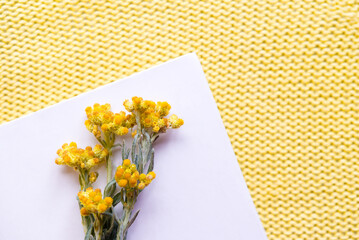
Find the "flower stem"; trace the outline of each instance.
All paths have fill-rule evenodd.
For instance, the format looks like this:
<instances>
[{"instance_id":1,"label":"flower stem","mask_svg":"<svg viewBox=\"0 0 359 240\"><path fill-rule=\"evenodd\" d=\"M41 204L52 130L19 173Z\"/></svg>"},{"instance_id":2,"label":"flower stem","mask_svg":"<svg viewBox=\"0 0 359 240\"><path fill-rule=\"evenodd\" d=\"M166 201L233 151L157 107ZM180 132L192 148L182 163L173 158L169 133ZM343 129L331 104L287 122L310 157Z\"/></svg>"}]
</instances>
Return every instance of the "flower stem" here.
<instances>
[{"instance_id":1,"label":"flower stem","mask_svg":"<svg viewBox=\"0 0 359 240\"><path fill-rule=\"evenodd\" d=\"M98 216L95 214L94 213L95 221L94 226L95 230L96 240L101 240L102 236L103 229L103 225L101 221L100 216Z\"/></svg>"},{"instance_id":2,"label":"flower stem","mask_svg":"<svg viewBox=\"0 0 359 240\"><path fill-rule=\"evenodd\" d=\"M103 144L103 146L108 152L109 153L106 159L107 179L107 183L109 183L112 179L112 163L111 159L112 155L112 149L114 145L115 137L115 135L111 133L112 134L105 134L105 138L104 140L105 144Z\"/></svg>"},{"instance_id":3,"label":"flower stem","mask_svg":"<svg viewBox=\"0 0 359 240\"><path fill-rule=\"evenodd\" d=\"M135 111L136 120L137 128L137 132L138 134L142 134L142 130L140 118L140 114Z\"/></svg>"},{"instance_id":4,"label":"flower stem","mask_svg":"<svg viewBox=\"0 0 359 240\"><path fill-rule=\"evenodd\" d=\"M82 223L85 235L87 233L88 229L88 224L89 226L88 219L86 216L82 216L81 214ZM81 204L79 200L78 201L80 210L81 208Z\"/></svg>"},{"instance_id":5,"label":"flower stem","mask_svg":"<svg viewBox=\"0 0 359 240\"><path fill-rule=\"evenodd\" d=\"M106 161L107 165L106 167L107 169L107 183L109 183L112 179L112 163L111 159L112 153L112 149L110 148L108 149L109 153L109 154Z\"/></svg>"},{"instance_id":6,"label":"flower stem","mask_svg":"<svg viewBox=\"0 0 359 240\"><path fill-rule=\"evenodd\" d=\"M124 207L122 216L120 228L117 234L116 240L126 240L127 236L127 230L128 230L127 226L130 220L130 218L132 211L132 207Z\"/></svg>"}]
</instances>

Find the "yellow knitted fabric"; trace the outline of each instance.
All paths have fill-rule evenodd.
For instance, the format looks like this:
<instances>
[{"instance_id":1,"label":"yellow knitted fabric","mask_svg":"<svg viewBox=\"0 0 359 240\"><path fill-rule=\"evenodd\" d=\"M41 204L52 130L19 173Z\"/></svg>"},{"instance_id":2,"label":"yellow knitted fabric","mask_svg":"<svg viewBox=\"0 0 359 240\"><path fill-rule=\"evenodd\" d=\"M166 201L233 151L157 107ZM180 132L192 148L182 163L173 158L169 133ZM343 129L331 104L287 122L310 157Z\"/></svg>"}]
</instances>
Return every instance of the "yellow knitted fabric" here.
<instances>
[{"instance_id":1,"label":"yellow knitted fabric","mask_svg":"<svg viewBox=\"0 0 359 240\"><path fill-rule=\"evenodd\" d=\"M5 122L89 90L189 52L195 51L200 58L255 204L270 239L359 239L359 30L359 0L277 0L147 1L70 1L0 0L0 56L1 61L0 108L0 122Z\"/></svg>"}]
</instances>

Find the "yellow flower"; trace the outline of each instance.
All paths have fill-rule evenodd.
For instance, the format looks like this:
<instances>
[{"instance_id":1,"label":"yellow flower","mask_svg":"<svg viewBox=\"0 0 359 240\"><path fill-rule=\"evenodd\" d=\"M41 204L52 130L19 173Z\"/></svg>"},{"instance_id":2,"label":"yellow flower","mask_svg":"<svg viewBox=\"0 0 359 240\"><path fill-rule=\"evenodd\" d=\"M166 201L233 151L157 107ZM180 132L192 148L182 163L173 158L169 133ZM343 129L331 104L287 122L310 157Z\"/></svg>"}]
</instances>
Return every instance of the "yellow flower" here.
<instances>
[{"instance_id":1,"label":"yellow flower","mask_svg":"<svg viewBox=\"0 0 359 240\"><path fill-rule=\"evenodd\" d=\"M158 112L161 118L162 117L163 117L168 115L171 108L170 104L169 104L166 102L158 102L155 109L156 109L156 112Z\"/></svg>"},{"instance_id":2,"label":"yellow flower","mask_svg":"<svg viewBox=\"0 0 359 240\"><path fill-rule=\"evenodd\" d=\"M145 186L149 185L156 176L155 172L151 172L146 175L147 174L139 174L139 173L135 164L131 164L131 162L129 159L125 159L122 164L117 169L115 175L115 179L119 186L123 188L136 188L136 187L140 190L144 190Z\"/></svg>"},{"instance_id":3,"label":"yellow flower","mask_svg":"<svg viewBox=\"0 0 359 240\"><path fill-rule=\"evenodd\" d=\"M111 197L107 197L104 199L102 199L102 194L100 189L93 190L91 187L86 189L86 191L79 191L78 196L80 201L83 206L80 211L82 216L86 216L92 213L95 214L100 214L104 212L109 208L112 206L113 200Z\"/></svg>"},{"instance_id":4,"label":"yellow flower","mask_svg":"<svg viewBox=\"0 0 359 240\"><path fill-rule=\"evenodd\" d=\"M99 174L96 172L91 172L89 176L89 179L90 183L94 183L97 179Z\"/></svg>"},{"instance_id":5,"label":"yellow flower","mask_svg":"<svg viewBox=\"0 0 359 240\"><path fill-rule=\"evenodd\" d=\"M178 128L183 124L183 120L178 118L175 114L172 118L172 122L165 118L169 113L171 106L166 102L157 102L157 105L154 101L144 100L140 97L133 97L132 102L128 100L125 100L124 105L127 110L135 115L137 115L139 118L141 126L147 129L151 129L154 133L161 132L165 132L169 128Z\"/></svg>"},{"instance_id":6,"label":"yellow flower","mask_svg":"<svg viewBox=\"0 0 359 240\"><path fill-rule=\"evenodd\" d=\"M55 161L56 164L61 165L67 165L74 168L76 170L80 169L84 169L88 170L96 165L97 165L104 161L109 152L105 149L103 149L101 145L96 145L93 149L89 146L84 149L78 148L76 142L72 142L69 144L65 143L62 148L57 151L59 157Z\"/></svg>"},{"instance_id":7,"label":"yellow flower","mask_svg":"<svg viewBox=\"0 0 359 240\"><path fill-rule=\"evenodd\" d=\"M143 190L145 188L145 184L142 182L141 181L138 185L138 189L141 190Z\"/></svg>"},{"instance_id":8,"label":"yellow flower","mask_svg":"<svg viewBox=\"0 0 359 240\"><path fill-rule=\"evenodd\" d=\"M135 137L136 133L137 135L137 130L136 130L131 133L132 137Z\"/></svg>"},{"instance_id":9,"label":"yellow flower","mask_svg":"<svg viewBox=\"0 0 359 240\"><path fill-rule=\"evenodd\" d=\"M134 106L133 103L128 100L125 100L123 104L125 108L127 111L132 112L134 110Z\"/></svg>"},{"instance_id":10,"label":"yellow flower","mask_svg":"<svg viewBox=\"0 0 359 240\"><path fill-rule=\"evenodd\" d=\"M184 124L184 121L181 119L176 116L178 115L172 114L174 115L170 116L169 121L171 128L178 128Z\"/></svg>"},{"instance_id":11,"label":"yellow flower","mask_svg":"<svg viewBox=\"0 0 359 240\"><path fill-rule=\"evenodd\" d=\"M85 122L85 125L88 130L94 134L97 138L101 137L101 133L100 128L104 134L114 133L118 135L124 135L128 133L128 129L133 127L136 123L134 115L130 114L131 115L126 115L126 113L122 111L119 113L114 113L110 110L111 108L110 104L101 105L97 103L92 106L85 109L88 118Z\"/></svg>"}]
</instances>

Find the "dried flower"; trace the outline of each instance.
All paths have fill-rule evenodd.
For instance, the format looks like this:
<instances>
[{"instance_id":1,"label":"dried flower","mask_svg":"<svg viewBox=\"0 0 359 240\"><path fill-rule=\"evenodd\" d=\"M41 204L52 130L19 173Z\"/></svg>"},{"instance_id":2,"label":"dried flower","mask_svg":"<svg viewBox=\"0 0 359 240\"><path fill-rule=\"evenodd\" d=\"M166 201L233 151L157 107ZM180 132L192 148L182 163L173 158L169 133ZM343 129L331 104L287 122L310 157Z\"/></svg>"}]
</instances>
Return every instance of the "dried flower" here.
<instances>
[{"instance_id":1,"label":"dried flower","mask_svg":"<svg viewBox=\"0 0 359 240\"><path fill-rule=\"evenodd\" d=\"M113 200L111 197L107 197L104 199L102 199L102 194L100 189L93 190L91 187L86 189L86 191L79 191L78 196L80 201L83 206L80 211L82 216L87 216L92 213L93 214L100 214L104 212L109 208L112 206Z\"/></svg>"},{"instance_id":2,"label":"dried flower","mask_svg":"<svg viewBox=\"0 0 359 240\"><path fill-rule=\"evenodd\" d=\"M181 119L176 116L178 115L172 114L174 115L170 116L169 121L171 128L178 128L184 124L184 121Z\"/></svg>"},{"instance_id":3,"label":"dried flower","mask_svg":"<svg viewBox=\"0 0 359 240\"><path fill-rule=\"evenodd\" d=\"M63 144L62 148L57 151L59 157L55 161L56 164L61 165L67 165L74 168L76 170L80 169L84 169L88 170L104 161L109 152L105 149L103 149L101 145L96 145L93 149L89 146L84 149L78 148L76 142L72 142L69 144Z\"/></svg>"},{"instance_id":4,"label":"dried flower","mask_svg":"<svg viewBox=\"0 0 359 240\"><path fill-rule=\"evenodd\" d=\"M99 174L96 172L91 172L89 176L89 181L90 183L94 183L97 179Z\"/></svg>"},{"instance_id":5,"label":"dried flower","mask_svg":"<svg viewBox=\"0 0 359 240\"><path fill-rule=\"evenodd\" d=\"M110 104L101 105L97 103L92 106L85 109L88 118L85 122L85 125L88 130L94 134L96 138L101 137L101 129L105 134L112 133L119 135L124 135L128 133L128 129L133 127L135 124L135 116L132 114L126 115L126 113L122 111L119 113L114 113L110 110L111 108Z\"/></svg>"},{"instance_id":6,"label":"dried flower","mask_svg":"<svg viewBox=\"0 0 359 240\"><path fill-rule=\"evenodd\" d=\"M123 104L125 106L126 110L132 113L138 117L139 122L136 123L140 125L145 128L150 129L155 133L160 132L165 132L169 128L178 128L183 125L183 120L178 118L175 114L171 116L172 122L165 118L169 113L171 106L166 102L157 102L157 105L155 102L148 100L144 100L140 97L133 97L132 102L126 99Z\"/></svg>"},{"instance_id":7,"label":"dried flower","mask_svg":"<svg viewBox=\"0 0 359 240\"><path fill-rule=\"evenodd\" d=\"M135 164L131 164L131 162L129 159L125 159L122 164L117 169L115 175L115 179L119 186L123 188L136 188L136 186L139 190L143 190L145 186L148 186L156 176L154 172L151 172L146 175L147 174L139 174L139 173Z\"/></svg>"}]
</instances>

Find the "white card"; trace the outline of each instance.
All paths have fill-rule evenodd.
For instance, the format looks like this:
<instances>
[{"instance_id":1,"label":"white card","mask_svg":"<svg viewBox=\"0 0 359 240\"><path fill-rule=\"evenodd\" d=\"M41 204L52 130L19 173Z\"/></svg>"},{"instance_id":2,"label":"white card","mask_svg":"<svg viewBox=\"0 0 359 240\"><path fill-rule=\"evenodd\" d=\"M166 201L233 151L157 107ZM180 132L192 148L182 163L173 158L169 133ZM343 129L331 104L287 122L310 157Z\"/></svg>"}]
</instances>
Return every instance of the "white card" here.
<instances>
[{"instance_id":1,"label":"white card","mask_svg":"<svg viewBox=\"0 0 359 240\"><path fill-rule=\"evenodd\" d=\"M179 129L171 129L161 135L155 146L155 166L156 178L140 195L136 208L142 210L128 232L128 240L152 239L157 240L195 240L199 239L214 240L266 239L265 233L247 188L198 58L192 53L86 93L0 126L0 181L1 185L0 212L0 239L22 240L27 239L77 240L83 239L84 235L76 196L79 189L77 172L66 166L55 165L56 151L64 143L74 141L82 148L96 144L96 139L87 130L84 125L86 117L84 109L96 103L110 103L114 112L124 111L123 101L134 96L156 101L167 101L172 107L170 114L175 114L184 119L184 125ZM99 179L95 186L103 188L106 177L102 168ZM115 164L119 163L122 154L114 153Z\"/></svg>"}]
</instances>

